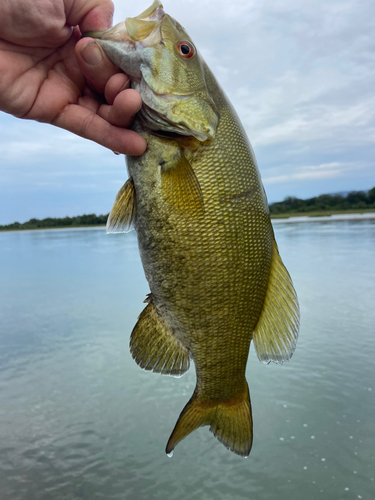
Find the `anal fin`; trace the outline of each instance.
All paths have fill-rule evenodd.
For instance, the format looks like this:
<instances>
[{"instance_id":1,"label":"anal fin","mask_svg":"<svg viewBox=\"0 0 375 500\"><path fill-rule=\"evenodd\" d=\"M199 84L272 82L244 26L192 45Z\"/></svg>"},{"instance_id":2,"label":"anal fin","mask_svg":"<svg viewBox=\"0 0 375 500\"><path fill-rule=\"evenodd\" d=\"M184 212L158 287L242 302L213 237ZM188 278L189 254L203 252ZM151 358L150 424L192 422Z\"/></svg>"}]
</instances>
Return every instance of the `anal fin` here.
<instances>
[{"instance_id":1,"label":"anal fin","mask_svg":"<svg viewBox=\"0 0 375 500\"><path fill-rule=\"evenodd\" d=\"M111 211L108 218L106 228L106 233L116 233L127 232L131 230L135 218L136 210L136 201L134 184L132 178L129 178L122 187L117 194Z\"/></svg>"},{"instance_id":2,"label":"anal fin","mask_svg":"<svg viewBox=\"0 0 375 500\"><path fill-rule=\"evenodd\" d=\"M274 242L273 255L271 265L269 283L262 311L259 319L253 334L253 340L256 352L258 357L261 362L266 363L272 361L276 363L281 363L290 359L295 349L298 336L299 326L299 308L297 296L292 281L288 272L283 263L279 254L276 242Z\"/></svg>"},{"instance_id":3,"label":"anal fin","mask_svg":"<svg viewBox=\"0 0 375 500\"><path fill-rule=\"evenodd\" d=\"M133 357L137 364L143 369L179 377L185 373L189 368L190 364L189 352L176 337L171 329L167 326L151 301L150 301L140 315L131 335L130 342L130 350Z\"/></svg>"}]
</instances>

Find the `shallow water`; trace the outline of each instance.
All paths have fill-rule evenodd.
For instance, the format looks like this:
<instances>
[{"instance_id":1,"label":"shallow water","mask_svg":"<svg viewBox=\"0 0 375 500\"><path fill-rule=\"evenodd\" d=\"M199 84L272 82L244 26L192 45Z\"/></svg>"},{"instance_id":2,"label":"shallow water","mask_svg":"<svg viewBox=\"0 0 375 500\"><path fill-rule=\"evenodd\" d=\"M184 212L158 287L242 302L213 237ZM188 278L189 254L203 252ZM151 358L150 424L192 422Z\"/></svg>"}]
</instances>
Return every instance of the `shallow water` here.
<instances>
[{"instance_id":1,"label":"shallow water","mask_svg":"<svg viewBox=\"0 0 375 500\"><path fill-rule=\"evenodd\" d=\"M164 448L178 415L195 388L194 368L179 380L143 371L132 361L128 348L129 336L148 290L139 259L135 233L106 236L103 229L87 229L0 233L0 500L157 499L221 499L245 498L291 500L375 498L375 220L274 224L281 254L293 278L300 300L302 319L299 343L291 362L281 365L261 365L251 349L247 372L254 414L254 443L250 458L243 459L230 453L203 427L178 445L171 460L165 455Z\"/></svg>"}]
</instances>

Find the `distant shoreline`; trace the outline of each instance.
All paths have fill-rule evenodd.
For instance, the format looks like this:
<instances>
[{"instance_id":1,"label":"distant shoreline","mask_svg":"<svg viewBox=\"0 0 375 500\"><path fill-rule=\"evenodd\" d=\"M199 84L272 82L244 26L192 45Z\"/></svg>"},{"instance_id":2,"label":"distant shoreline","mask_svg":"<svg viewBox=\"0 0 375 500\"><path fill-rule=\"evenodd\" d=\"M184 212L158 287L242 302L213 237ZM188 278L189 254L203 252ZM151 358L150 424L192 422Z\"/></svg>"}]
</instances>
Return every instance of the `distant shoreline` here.
<instances>
[{"instance_id":1,"label":"distant shoreline","mask_svg":"<svg viewBox=\"0 0 375 500\"><path fill-rule=\"evenodd\" d=\"M375 212L357 211L347 212L329 212L325 213L323 212L315 213L317 212L293 214L294 213L271 215L271 219L273 223L283 223L287 222L292 223L299 222L330 221L353 220L358 220L375 219ZM86 225L50 227L40 228L10 229L0 229L0 232L15 232L36 231L78 229L105 228L106 224L97 224L93 225Z\"/></svg>"},{"instance_id":2,"label":"distant shoreline","mask_svg":"<svg viewBox=\"0 0 375 500\"><path fill-rule=\"evenodd\" d=\"M281 216L272 216L271 219L273 223L283 223L287 222L291 223L300 222L308 222L331 221L360 220L375 219L375 212L354 212L346 213L340 212L342 213L336 213L324 215L292 214L283 217Z\"/></svg>"},{"instance_id":3,"label":"distant shoreline","mask_svg":"<svg viewBox=\"0 0 375 500\"><path fill-rule=\"evenodd\" d=\"M92 225L66 226L52 227L36 228L14 229L0 229L0 232L22 232L33 231L60 230L73 229L71 230L78 229L84 229L101 228L105 228L107 224L95 224L97 225Z\"/></svg>"},{"instance_id":4,"label":"distant shoreline","mask_svg":"<svg viewBox=\"0 0 375 500\"><path fill-rule=\"evenodd\" d=\"M341 210L316 210L308 212L286 212L278 214L271 214L271 219L285 219L299 217L305 217L316 218L336 216L342 216L347 215L355 218L358 216L365 217L369 214L371 219L375 212L374 208L370 208L368 209L363 209Z\"/></svg>"}]
</instances>

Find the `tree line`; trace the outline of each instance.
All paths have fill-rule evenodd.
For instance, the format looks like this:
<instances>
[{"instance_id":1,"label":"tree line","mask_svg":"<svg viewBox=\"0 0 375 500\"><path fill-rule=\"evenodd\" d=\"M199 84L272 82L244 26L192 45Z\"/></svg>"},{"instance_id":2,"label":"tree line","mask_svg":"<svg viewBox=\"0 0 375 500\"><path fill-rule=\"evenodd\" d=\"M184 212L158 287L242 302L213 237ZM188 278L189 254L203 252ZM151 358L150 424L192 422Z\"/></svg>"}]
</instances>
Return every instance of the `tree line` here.
<instances>
[{"instance_id":1,"label":"tree line","mask_svg":"<svg viewBox=\"0 0 375 500\"><path fill-rule=\"evenodd\" d=\"M24 223L15 222L11 224L0 226L0 230L8 230L37 229L52 228L92 226L101 225L105 225L109 214L105 215L85 214L81 216L58 218L46 218L41 220L34 218Z\"/></svg>"},{"instance_id":2,"label":"tree line","mask_svg":"<svg viewBox=\"0 0 375 500\"><path fill-rule=\"evenodd\" d=\"M375 209L375 186L367 192L365 191L354 191L350 192L346 195L340 194L324 194L304 200L293 196L286 197L283 201L270 204L270 211L271 215L277 215L297 213L322 212L327 211L342 211Z\"/></svg>"}]
</instances>

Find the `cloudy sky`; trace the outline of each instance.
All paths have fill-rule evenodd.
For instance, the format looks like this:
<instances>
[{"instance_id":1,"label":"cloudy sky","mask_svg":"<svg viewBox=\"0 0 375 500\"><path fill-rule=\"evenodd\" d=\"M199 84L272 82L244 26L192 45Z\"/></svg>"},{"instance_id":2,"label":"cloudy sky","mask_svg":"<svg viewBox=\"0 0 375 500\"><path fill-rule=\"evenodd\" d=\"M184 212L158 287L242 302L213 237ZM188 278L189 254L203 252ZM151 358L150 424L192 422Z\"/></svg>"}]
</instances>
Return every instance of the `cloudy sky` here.
<instances>
[{"instance_id":1,"label":"cloudy sky","mask_svg":"<svg viewBox=\"0 0 375 500\"><path fill-rule=\"evenodd\" d=\"M269 201L279 201L289 195L305 198L324 193L371 189L375 183L375 0L249 0L164 0L164 8L185 27L233 103L244 125L255 151ZM106 213L110 210L115 194L126 178L124 159L101 147L48 125L25 121L0 113L0 225L17 220L23 222L31 218L70 216L86 213ZM115 0L115 23L138 14L151 4L151 0L140 0L135 4L129 0Z\"/></svg>"}]
</instances>

